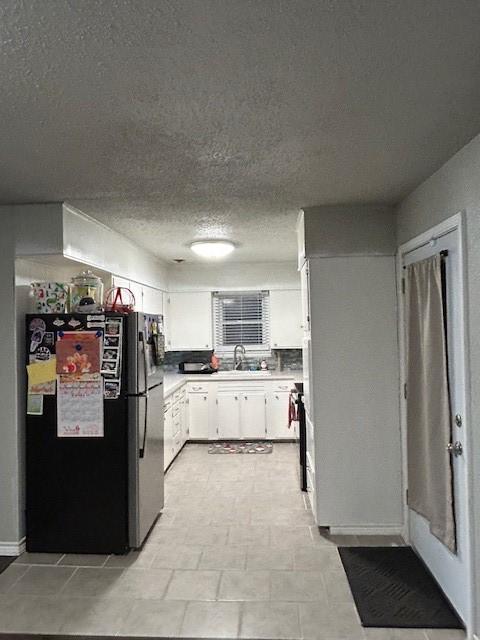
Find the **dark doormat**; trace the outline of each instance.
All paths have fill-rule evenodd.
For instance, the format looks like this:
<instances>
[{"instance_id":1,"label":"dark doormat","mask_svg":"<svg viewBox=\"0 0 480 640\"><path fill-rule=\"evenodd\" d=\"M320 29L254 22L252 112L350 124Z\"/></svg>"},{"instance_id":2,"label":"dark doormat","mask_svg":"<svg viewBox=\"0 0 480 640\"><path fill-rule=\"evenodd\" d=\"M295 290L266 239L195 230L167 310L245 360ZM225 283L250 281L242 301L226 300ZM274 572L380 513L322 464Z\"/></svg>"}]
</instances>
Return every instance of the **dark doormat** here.
<instances>
[{"instance_id":1,"label":"dark doormat","mask_svg":"<svg viewBox=\"0 0 480 640\"><path fill-rule=\"evenodd\" d=\"M363 627L458 629L464 628L462 623L429 571L410 547L340 547L339 552Z\"/></svg>"}]
</instances>

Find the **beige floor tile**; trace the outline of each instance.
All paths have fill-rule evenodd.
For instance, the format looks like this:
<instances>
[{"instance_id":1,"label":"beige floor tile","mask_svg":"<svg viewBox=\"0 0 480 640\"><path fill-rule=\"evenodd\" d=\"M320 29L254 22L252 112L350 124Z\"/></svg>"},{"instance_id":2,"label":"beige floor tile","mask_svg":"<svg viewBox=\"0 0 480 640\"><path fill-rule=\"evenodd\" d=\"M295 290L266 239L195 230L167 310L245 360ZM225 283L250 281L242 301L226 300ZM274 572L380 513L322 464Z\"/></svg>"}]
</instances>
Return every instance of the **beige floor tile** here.
<instances>
[{"instance_id":1,"label":"beige floor tile","mask_svg":"<svg viewBox=\"0 0 480 640\"><path fill-rule=\"evenodd\" d=\"M212 546L204 548L200 562L199 569L212 570L244 570L246 567L246 559L247 553L246 548L242 546L226 545L222 546Z\"/></svg>"},{"instance_id":2,"label":"beige floor tile","mask_svg":"<svg viewBox=\"0 0 480 640\"><path fill-rule=\"evenodd\" d=\"M66 619L59 630L61 634L81 635L114 635L120 632L133 606L134 600L80 597L66 598L60 597L57 605L66 611Z\"/></svg>"},{"instance_id":3,"label":"beige floor tile","mask_svg":"<svg viewBox=\"0 0 480 640\"><path fill-rule=\"evenodd\" d=\"M353 599L347 578L343 570L336 572L323 573L322 575L326 590L328 601L333 604L340 603L353 604Z\"/></svg>"},{"instance_id":4,"label":"beige floor tile","mask_svg":"<svg viewBox=\"0 0 480 640\"><path fill-rule=\"evenodd\" d=\"M276 548L272 547L255 546L248 548L247 556L247 570L293 570L293 551L289 549Z\"/></svg>"},{"instance_id":5,"label":"beige floor tile","mask_svg":"<svg viewBox=\"0 0 480 640\"><path fill-rule=\"evenodd\" d=\"M298 608L298 604L285 602L279 603L270 602L268 603L246 602L243 607L241 622L240 633L240 638L271 639L298 639L302 637L300 630Z\"/></svg>"},{"instance_id":6,"label":"beige floor tile","mask_svg":"<svg viewBox=\"0 0 480 640\"><path fill-rule=\"evenodd\" d=\"M79 568L65 586L62 592L62 596L87 596L96 597L108 596L123 573L123 569L111 568L95 568Z\"/></svg>"},{"instance_id":7,"label":"beige floor tile","mask_svg":"<svg viewBox=\"0 0 480 640\"><path fill-rule=\"evenodd\" d=\"M33 553L25 552L16 559L14 563L19 564L56 565L60 560L64 555L60 553L49 554L51 553Z\"/></svg>"},{"instance_id":8,"label":"beige floor tile","mask_svg":"<svg viewBox=\"0 0 480 640\"><path fill-rule=\"evenodd\" d=\"M172 576L172 571L167 569L146 569L128 568L122 574L108 592L108 597L118 597L136 599L160 599L164 597L168 585Z\"/></svg>"},{"instance_id":9,"label":"beige floor tile","mask_svg":"<svg viewBox=\"0 0 480 640\"><path fill-rule=\"evenodd\" d=\"M306 640L356 640L364 637L363 629L354 606L340 604L333 607L327 603L309 602L299 604L301 629L303 636Z\"/></svg>"},{"instance_id":10,"label":"beige floor tile","mask_svg":"<svg viewBox=\"0 0 480 640\"><path fill-rule=\"evenodd\" d=\"M169 569L178 569L193 570L198 568L202 552L203 547L191 545L177 545L169 544L167 545L158 545L158 550L153 560L152 568Z\"/></svg>"},{"instance_id":11,"label":"beige floor tile","mask_svg":"<svg viewBox=\"0 0 480 640\"><path fill-rule=\"evenodd\" d=\"M5 593L11 588L13 584L19 580L28 570L28 565L20 565L15 563L8 566L0 575L0 594Z\"/></svg>"},{"instance_id":12,"label":"beige floor tile","mask_svg":"<svg viewBox=\"0 0 480 640\"><path fill-rule=\"evenodd\" d=\"M265 524L273 526L277 525L282 526L289 526L310 525L314 524L313 518L312 514L303 508L296 508L296 509L272 506L268 508L257 507L253 506L251 513L251 524Z\"/></svg>"},{"instance_id":13,"label":"beige floor tile","mask_svg":"<svg viewBox=\"0 0 480 640\"><path fill-rule=\"evenodd\" d=\"M251 600L255 601L268 600L270 596L270 575L268 571L225 571L222 575L218 596L219 600L233 601L240 600Z\"/></svg>"},{"instance_id":14,"label":"beige floor tile","mask_svg":"<svg viewBox=\"0 0 480 640\"><path fill-rule=\"evenodd\" d=\"M192 545L213 545L218 546L227 544L228 526L216 526L190 526L186 532L185 542Z\"/></svg>"},{"instance_id":15,"label":"beige floor tile","mask_svg":"<svg viewBox=\"0 0 480 640\"><path fill-rule=\"evenodd\" d=\"M418 629L382 629L366 628L364 631L365 640L426 640L427 636L424 630ZM445 640L455 640L454 637L448 636L444 636Z\"/></svg>"},{"instance_id":16,"label":"beige floor tile","mask_svg":"<svg viewBox=\"0 0 480 640\"><path fill-rule=\"evenodd\" d=\"M120 631L120 636L134 636L173 637L178 637L186 606L184 602L145 600L135 600L131 609L125 621L121 626Z\"/></svg>"},{"instance_id":17,"label":"beige floor tile","mask_svg":"<svg viewBox=\"0 0 480 640\"><path fill-rule=\"evenodd\" d=\"M169 600L189 600L208 601L216 599L220 577L220 572L216 571L198 570L196 571L175 571L170 583L165 597Z\"/></svg>"},{"instance_id":18,"label":"beige floor tile","mask_svg":"<svg viewBox=\"0 0 480 640\"><path fill-rule=\"evenodd\" d=\"M169 527L159 527L155 526L148 538L148 543L161 544L169 543L176 544L181 544L184 542L186 533L186 528L181 526Z\"/></svg>"},{"instance_id":19,"label":"beige floor tile","mask_svg":"<svg viewBox=\"0 0 480 640\"><path fill-rule=\"evenodd\" d=\"M427 629L426 634L428 640L465 640L466 636L465 632L460 630L439 630Z\"/></svg>"},{"instance_id":20,"label":"beige floor tile","mask_svg":"<svg viewBox=\"0 0 480 640\"><path fill-rule=\"evenodd\" d=\"M150 568L154 559L158 552L159 546L153 544L151 545L146 545L141 551L132 551L127 554L121 555L111 555L107 560L105 567L108 568L124 568L128 567L145 568Z\"/></svg>"},{"instance_id":21,"label":"beige floor tile","mask_svg":"<svg viewBox=\"0 0 480 640\"><path fill-rule=\"evenodd\" d=\"M295 570L305 571L338 572L343 572L343 566L336 548L325 546L326 547L320 546L304 547L296 548L294 552L294 564Z\"/></svg>"},{"instance_id":22,"label":"beige floor tile","mask_svg":"<svg viewBox=\"0 0 480 640\"><path fill-rule=\"evenodd\" d=\"M33 565L28 568L27 572L14 583L8 593L27 595L40 595L44 596L58 594L66 584L76 570L77 569L69 567L47 566L39 566Z\"/></svg>"},{"instance_id":23,"label":"beige floor tile","mask_svg":"<svg viewBox=\"0 0 480 640\"><path fill-rule=\"evenodd\" d=\"M309 526L296 526L292 527L280 526L272 526L270 529L271 543L273 547L285 547L293 549L302 546L311 546L313 543Z\"/></svg>"},{"instance_id":24,"label":"beige floor tile","mask_svg":"<svg viewBox=\"0 0 480 640\"><path fill-rule=\"evenodd\" d=\"M236 602L189 602L187 606L186 612L181 629L180 635L185 637L196 638L238 638L240 615L240 603Z\"/></svg>"},{"instance_id":25,"label":"beige floor tile","mask_svg":"<svg viewBox=\"0 0 480 640\"><path fill-rule=\"evenodd\" d=\"M90 567L100 567L104 566L110 556L106 555L72 554L65 554L61 559L58 564L60 566Z\"/></svg>"},{"instance_id":26,"label":"beige floor tile","mask_svg":"<svg viewBox=\"0 0 480 640\"><path fill-rule=\"evenodd\" d=\"M282 571L271 571L271 599L274 601L290 601L294 602L307 601L317 601L326 602L326 597L325 587L322 578L322 574L318 572Z\"/></svg>"},{"instance_id":27,"label":"beige floor tile","mask_svg":"<svg viewBox=\"0 0 480 640\"><path fill-rule=\"evenodd\" d=\"M57 634L67 618L68 613L65 608L59 607L57 596L17 595L9 594L0 600L0 632L7 633L44 634Z\"/></svg>"},{"instance_id":28,"label":"beige floor tile","mask_svg":"<svg viewBox=\"0 0 480 640\"><path fill-rule=\"evenodd\" d=\"M238 545L254 545L256 544L264 546L269 545L270 540L269 535L269 528L264 525L232 525L230 527L228 540L229 544Z\"/></svg>"}]
</instances>

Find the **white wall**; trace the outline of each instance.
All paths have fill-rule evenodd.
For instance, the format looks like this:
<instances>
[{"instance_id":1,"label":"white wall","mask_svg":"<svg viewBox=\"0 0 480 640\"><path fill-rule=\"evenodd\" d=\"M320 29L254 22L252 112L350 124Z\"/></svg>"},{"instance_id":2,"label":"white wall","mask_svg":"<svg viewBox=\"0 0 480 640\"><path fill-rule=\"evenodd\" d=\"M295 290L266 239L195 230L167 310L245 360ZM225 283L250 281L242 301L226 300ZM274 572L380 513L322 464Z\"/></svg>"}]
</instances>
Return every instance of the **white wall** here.
<instances>
[{"instance_id":1,"label":"white wall","mask_svg":"<svg viewBox=\"0 0 480 640\"><path fill-rule=\"evenodd\" d=\"M474 561L477 590L479 595L480 577L480 467L476 462L480 456L480 265L480 136L477 136L454 156L433 175L412 192L397 208L397 232L399 245L427 230L459 211L465 211L466 225L467 312L468 324L468 342L470 383L471 393L469 415L471 430L471 444L470 459L473 463L473 502L475 530L473 547L475 551ZM475 632L480 633L480 604L476 612Z\"/></svg>"},{"instance_id":2,"label":"white wall","mask_svg":"<svg viewBox=\"0 0 480 640\"><path fill-rule=\"evenodd\" d=\"M14 226L11 209L7 207L1 207L2 231L0 235L0 289L1 293L0 316L0 326L2 330L2 339L0 343L0 475L0 554L11 554L18 550L16 546L21 536L19 488L19 468L18 463L20 447L17 419L17 378L16 374L17 360L15 324L15 249Z\"/></svg>"},{"instance_id":3,"label":"white wall","mask_svg":"<svg viewBox=\"0 0 480 640\"><path fill-rule=\"evenodd\" d=\"M304 241L306 254L310 256L389 255L394 255L396 246L395 241L395 220L393 208L389 206L376 204L362 205L347 204L343 205L310 207L304 209L305 216L308 220L308 231L305 235Z\"/></svg>"},{"instance_id":4,"label":"white wall","mask_svg":"<svg viewBox=\"0 0 480 640\"><path fill-rule=\"evenodd\" d=\"M299 222L299 250L309 261L310 278L311 354L310 387L313 400L317 497L317 522L346 531L400 531L403 523L401 469L401 449L398 376L399 372L397 336L394 215L391 208L377 205L349 205L305 208Z\"/></svg>"},{"instance_id":5,"label":"white wall","mask_svg":"<svg viewBox=\"0 0 480 640\"><path fill-rule=\"evenodd\" d=\"M219 262L214 264L189 263L171 266L168 270L168 287L170 291L210 291L219 290L300 289L300 278L295 262L261 263L241 263Z\"/></svg>"}]
</instances>

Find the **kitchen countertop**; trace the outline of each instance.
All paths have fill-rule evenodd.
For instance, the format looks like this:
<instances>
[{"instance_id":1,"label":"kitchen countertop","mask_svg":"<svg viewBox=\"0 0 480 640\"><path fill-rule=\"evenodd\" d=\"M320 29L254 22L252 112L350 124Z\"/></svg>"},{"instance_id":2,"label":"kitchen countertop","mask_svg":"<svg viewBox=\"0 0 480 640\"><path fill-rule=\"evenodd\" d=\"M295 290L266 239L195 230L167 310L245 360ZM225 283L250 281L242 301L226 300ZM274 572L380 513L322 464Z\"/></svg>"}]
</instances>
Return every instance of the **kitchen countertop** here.
<instances>
[{"instance_id":1,"label":"kitchen countertop","mask_svg":"<svg viewBox=\"0 0 480 640\"><path fill-rule=\"evenodd\" d=\"M260 376L252 376L251 372L247 371L241 374L237 374L233 377L219 377L215 374L183 374L176 372L165 372L164 379L164 397L169 395L180 388L184 383L189 382L201 381L206 382L230 382L239 380L243 381L248 380L254 380L263 381L291 379L298 381L303 381L303 371L293 370L291 371L271 371L270 375Z\"/></svg>"}]
</instances>

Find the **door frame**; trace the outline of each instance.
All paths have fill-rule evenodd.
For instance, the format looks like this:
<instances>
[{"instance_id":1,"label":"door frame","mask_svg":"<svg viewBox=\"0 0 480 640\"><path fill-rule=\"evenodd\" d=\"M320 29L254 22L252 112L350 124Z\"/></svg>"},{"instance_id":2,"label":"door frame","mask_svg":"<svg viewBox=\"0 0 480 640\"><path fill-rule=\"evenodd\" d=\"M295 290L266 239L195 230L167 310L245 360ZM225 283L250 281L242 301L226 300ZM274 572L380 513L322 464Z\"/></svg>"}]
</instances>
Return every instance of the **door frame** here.
<instances>
[{"instance_id":1,"label":"door frame","mask_svg":"<svg viewBox=\"0 0 480 640\"><path fill-rule=\"evenodd\" d=\"M459 298L462 306L465 311L462 315L461 336L462 349L461 360L465 384L462 393L465 410L465 439L468 443L465 454L467 458L467 476L466 481L468 512L467 516L470 580L468 592L470 597L468 619L465 620L468 637L472 637L475 616L476 596L474 565L473 486L473 461L470 406L470 373L468 363L468 345L467 282L465 228L465 212L462 210L398 247L396 259L398 310L398 333L400 364L399 389L402 453L402 488L404 519L403 534L405 542L410 543L409 524L409 512L407 501L408 478L406 400L404 396L404 385L406 381L406 360L405 315L402 287L404 256L413 251L436 241L451 232L457 231L458 247L460 266Z\"/></svg>"}]
</instances>

